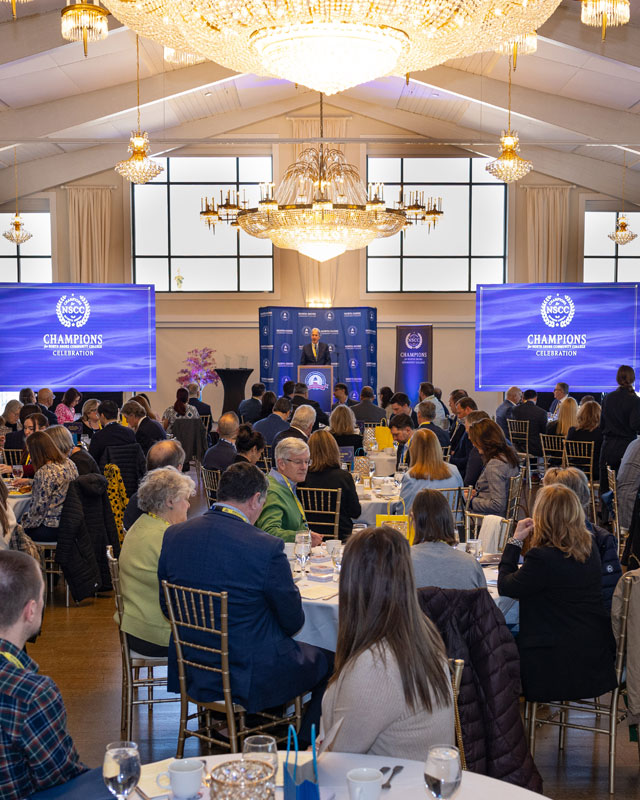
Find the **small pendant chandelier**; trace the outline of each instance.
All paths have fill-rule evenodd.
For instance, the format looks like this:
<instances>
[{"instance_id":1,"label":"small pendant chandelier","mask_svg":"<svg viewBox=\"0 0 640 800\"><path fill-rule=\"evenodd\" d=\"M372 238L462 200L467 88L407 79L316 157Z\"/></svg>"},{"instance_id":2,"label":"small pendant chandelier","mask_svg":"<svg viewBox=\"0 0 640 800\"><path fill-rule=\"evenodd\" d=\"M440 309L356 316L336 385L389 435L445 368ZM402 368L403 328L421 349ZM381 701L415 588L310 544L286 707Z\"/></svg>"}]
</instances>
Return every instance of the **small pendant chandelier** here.
<instances>
[{"instance_id":1,"label":"small pendant chandelier","mask_svg":"<svg viewBox=\"0 0 640 800\"><path fill-rule=\"evenodd\" d=\"M513 59L513 70L515 71L517 67L517 59L518 55L528 55L537 52L537 31L516 36L509 39L504 42L497 48L496 52L502 55L512 55Z\"/></svg>"},{"instance_id":2,"label":"small pendant chandelier","mask_svg":"<svg viewBox=\"0 0 640 800\"><path fill-rule=\"evenodd\" d=\"M5 238L16 245L20 245L32 238L32 234L23 227L23 223L18 210L18 180L17 157L17 147L14 145L14 173L15 183L16 205L16 213L10 223L10 228L2 234Z\"/></svg>"},{"instance_id":3,"label":"small pendant chandelier","mask_svg":"<svg viewBox=\"0 0 640 800\"><path fill-rule=\"evenodd\" d=\"M140 119L140 86L139 53L139 38L136 34L136 44L137 126L136 131L132 131L128 151L131 155L129 159L119 162L114 168L119 174L131 182L137 184L145 184L162 172L164 168L148 157L149 149L148 132L141 132Z\"/></svg>"},{"instance_id":4,"label":"small pendant chandelier","mask_svg":"<svg viewBox=\"0 0 640 800\"><path fill-rule=\"evenodd\" d=\"M607 27L617 27L628 23L630 19L630 0L581 0L582 4L581 9L581 22L589 26L602 28L602 40L605 40Z\"/></svg>"},{"instance_id":5,"label":"small pendant chandelier","mask_svg":"<svg viewBox=\"0 0 640 800\"><path fill-rule=\"evenodd\" d=\"M109 12L100 6L98 0L91 0L84 2L77 0L67 0L67 5L61 10L61 33L63 38L68 41L77 42L82 41L84 50L84 57L88 56L88 43L106 39L108 35L108 24L107 19Z\"/></svg>"},{"instance_id":6,"label":"small pendant chandelier","mask_svg":"<svg viewBox=\"0 0 640 800\"><path fill-rule=\"evenodd\" d=\"M16 6L17 2L22 3L23 3L31 2L31 0L2 0L5 2L10 1L12 9L12 15L13 19L17 19L17 10Z\"/></svg>"},{"instance_id":7,"label":"small pendant chandelier","mask_svg":"<svg viewBox=\"0 0 640 800\"><path fill-rule=\"evenodd\" d=\"M624 213L625 184L626 174L626 151L624 151L623 162L622 198L622 212L618 217L615 231L607 236L619 246L627 244L637 238L637 234L633 233L628 227L628 221Z\"/></svg>"},{"instance_id":8,"label":"small pendant chandelier","mask_svg":"<svg viewBox=\"0 0 640 800\"><path fill-rule=\"evenodd\" d=\"M527 175L533 167L533 163L518 156L519 146L519 138L517 132L511 130L511 80L512 66L511 55L509 57L508 104L508 131L503 131L500 140L501 151L498 158L488 163L485 168L490 174L506 183L510 183L519 180Z\"/></svg>"}]
</instances>

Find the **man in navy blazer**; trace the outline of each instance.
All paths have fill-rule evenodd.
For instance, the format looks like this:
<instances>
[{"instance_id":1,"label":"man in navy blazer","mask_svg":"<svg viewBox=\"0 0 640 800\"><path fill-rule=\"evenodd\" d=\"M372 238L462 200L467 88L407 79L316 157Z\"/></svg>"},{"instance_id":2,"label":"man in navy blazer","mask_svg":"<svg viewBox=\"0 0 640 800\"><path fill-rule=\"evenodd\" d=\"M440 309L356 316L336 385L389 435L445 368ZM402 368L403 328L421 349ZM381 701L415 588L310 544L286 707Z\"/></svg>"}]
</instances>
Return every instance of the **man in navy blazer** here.
<instances>
[{"instance_id":1,"label":"man in navy blazer","mask_svg":"<svg viewBox=\"0 0 640 800\"><path fill-rule=\"evenodd\" d=\"M312 365L316 364L323 365L331 365L331 358L328 345L320 341L320 333L318 328L313 328L311 335L311 343L305 344L302 350L300 361L300 365Z\"/></svg>"},{"instance_id":2,"label":"man in navy blazer","mask_svg":"<svg viewBox=\"0 0 640 800\"><path fill-rule=\"evenodd\" d=\"M213 446L207 449L203 459L202 466L206 469L223 471L234 461L236 454L235 442L239 431L239 421L235 412L227 412L219 418L218 425L218 430L219 438L217 443Z\"/></svg>"},{"instance_id":3,"label":"man in navy blazer","mask_svg":"<svg viewBox=\"0 0 640 800\"><path fill-rule=\"evenodd\" d=\"M89 447L89 453L100 466L103 455L108 447L113 446L132 444L137 444L135 431L118 423L119 408L114 400L103 400L98 407L102 428L95 433L91 440Z\"/></svg>"},{"instance_id":4,"label":"man in navy blazer","mask_svg":"<svg viewBox=\"0 0 640 800\"><path fill-rule=\"evenodd\" d=\"M311 645L295 641L292 637L304 625L304 613L299 592L294 583L282 540L254 527L266 497L267 479L256 467L247 463L235 463L222 474L218 490L218 502L204 514L168 528L164 536L158 567L158 580L215 592L228 591L230 671L233 699L251 713L281 705L312 690L312 698L305 713L300 739L307 742L311 724L319 722L322 694L332 666L331 654ZM194 669L187 669L187 690L192 698L206 702L222 698L221 676L217 673ZM168 690L179 692L175 648L169 644ZM193 643L214 644L205 634L193 631ZM166 615L166 604L160 587L161 606ZM208 658L209 654L200 653L199 658Z\"/></svg>"}]
</instances>

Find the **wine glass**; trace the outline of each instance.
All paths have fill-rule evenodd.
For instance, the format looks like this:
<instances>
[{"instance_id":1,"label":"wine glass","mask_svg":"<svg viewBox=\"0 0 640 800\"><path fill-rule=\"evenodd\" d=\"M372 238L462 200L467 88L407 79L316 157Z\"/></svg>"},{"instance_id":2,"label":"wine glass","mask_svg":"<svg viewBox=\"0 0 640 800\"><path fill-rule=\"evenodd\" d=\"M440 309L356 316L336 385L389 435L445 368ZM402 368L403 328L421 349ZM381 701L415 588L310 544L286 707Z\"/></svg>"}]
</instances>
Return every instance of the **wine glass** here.
<instances>
[{"instance_id":1,"label":"wine glass","mask_svg":"<svg viewBox=\"0 0 640 800\"><path fill-rule=\"evenodd\" d=\"M298 563L300 571L304 574L306 570L306 565L311 553L311 535L309 531L303 531L296 533L295 539L294 554Z\"/></svg>"},{"instance_id":2,"label":"wine glass","mask_svg":"<svg viewBox=\"0 0 640 800\"><path fill-rule=\"evenodd\" d=\"M22 477L23 473L23 465L21 464L16 464L12 465L12 472L14 476L15 479L18 479Z\"/></svg>"},{"instance_id":3,"label":"wine glass","mask_svg":"<svg viewBox=\"0 0 640 800\"><path fill-rule=\"evenodd\" d=\"M106 787L119 800L124 800L135 788L139 782L141 769L140 758L137 743L129 741L116 741L107 745L103 766L103 777Z\"/></svg>"},{"instance_id":4,"label":"wine glass","mask_svg":"<svg viewBox=\"0 0 640 800\"><path fill-rule=\"evenodd\" d=\"M332 551L331 556L334 568L333 581L338 582L340 573L344 550L344 545L336 545Z\"/></svg>"},{"instance_id":5,"label":"wine glass","mask_svg":"<svg viewBox=\"0 0 640 800\"><path fill-rule=\"evenodd\" d=\"M438 745L430 747L424 767L424 780L427 789L435 800L446 800L454 795L461 782L461 769L460 754L457 747L450 745Z\"/></svg>"},{"instance_id":6,"label":"wine glass","mask_svg":"<svg viewBox=\"0 0 640 800\"><path fill-rule=\"evenodd\" d=\"M273 766L276 774L278 769L278 755L276 739L268 735L254 735L245 738L243 746L243 756L253 759L267 762Z\"/></svg>"}]
</instances>

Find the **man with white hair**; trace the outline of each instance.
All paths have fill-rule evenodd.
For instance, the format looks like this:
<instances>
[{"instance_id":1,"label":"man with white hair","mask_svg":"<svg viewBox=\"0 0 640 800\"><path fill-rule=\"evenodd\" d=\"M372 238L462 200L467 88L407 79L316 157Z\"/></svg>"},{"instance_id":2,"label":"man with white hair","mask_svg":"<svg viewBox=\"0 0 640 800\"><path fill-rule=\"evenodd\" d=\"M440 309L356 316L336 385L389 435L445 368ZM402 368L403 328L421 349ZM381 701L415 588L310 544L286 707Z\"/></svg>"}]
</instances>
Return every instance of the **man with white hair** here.
<instances>
[{"instance_id":1,"label":"man with white hair","mask_svg":"<svg viewBox=\"0 0 640 800\"><path fill-rule=\"evenodd\" d=\"M320 341L320 332L318 328L313 328L311 332L311 342L304 345L301 354L300 365L331 365L331 357L328 345Z\"/></svg>"},{"instance_id":2,"label":"man with white hair","mask_svg":"<svg viewBox=\"0 0 640 800\"><path fill-rule=\"evenodd\" d=\"M513 418L513 410L522 401L522 390L515 386L511 386L507 391L505 400L496 408L495 419L496 422L501 428L508 440L509 434L507 418Z\"/></svg>"},{"instance_id":3,"label":"man with white hair","mask_svg":"<svg viewBox=\"0 0 640 800\"><path fill-rule=\"evenodd\" d=\"M309 446L299 438L290 437L280 441L274 452L274 466L268 477L267 497L259 517L255 523L257 527L288 542L294 542L296 533L308 528L305 512L296 492L297 484L305 480L309 464ZM312 546L321 545L323 536L311 531Z\"/></svg>"},{"instance_id":4,"label":"man with white hair","mask_svg":"<svg viewBox=\"0 0 640 800\"><path fill-rule=\"evenodd\" d=\"M291 421L290 427L279 433L273 440L272 447L275 448L283 439L290 438L297 438L302 440L306 443L311 433L316 420L316 412L314 408L308 405L301 405L296 409Z\"/></svg>"}]
</instances>

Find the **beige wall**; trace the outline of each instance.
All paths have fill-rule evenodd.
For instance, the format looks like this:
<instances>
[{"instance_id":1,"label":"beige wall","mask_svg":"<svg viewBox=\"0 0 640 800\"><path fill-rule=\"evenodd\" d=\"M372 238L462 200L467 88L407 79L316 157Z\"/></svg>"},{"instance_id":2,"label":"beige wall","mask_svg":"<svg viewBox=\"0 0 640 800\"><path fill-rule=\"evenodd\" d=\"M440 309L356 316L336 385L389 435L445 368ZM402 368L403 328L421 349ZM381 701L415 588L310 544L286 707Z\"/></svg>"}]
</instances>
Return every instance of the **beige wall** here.
<instances>
[{"instance_id":1,"label":"beige wall","mask_svg":"<svg viewBox=\"0 0 640 800\"><path fill-rule=\"evenodd\" d=\"M304 305L296 253L275 250L275 292L246 295L185 294L157 295L157 367L158 389L151 397L154 410L161 411L173 401L177 385L175 379L187 351L195 347L209 346L215 349L219 367L224 364L224 354L231 356L233 366L237 365L239 356L246 355L256 381L259 376L257 309L259 305ZM501 400L499 393L473 393L474 381L475 294L446 294L368 295L365 290L365 251L347 253L340 259L338 287L334 306L374 305L378 310L379 342L378 349L379 385L394 384L395 325L420 322L434 324L434 350L433 381L447 393L454 388L466 388L476 396L480 406L492 413ZM110 282L125 283L131 280L129 185L112 170L74 182L80 184L114 186L112 216ZM510 186L508 275L511 282L527 281L525 205L524 192ZM69 280L67 196L65 189L57 186L50 194L55 212L55 247L54 280ZM398 136L400 140L415 135L383 123L354 115L350 119L348 133L350 137ZM579 196L581 188L571 192L571 234L568 280L580 280L581 249L578 238ZM239 130L238 135L260 135L286 138L292 136L292 123L282 115ZM430 147L370 144L368 152L384 154L428 154L434 151ZM275 179L293 158L293 145L283 144L273 146ZM347 159L360 165L364 176L367 149L363 144L349 144L346 148ZM217 415L222 403L222 388L208 386L204 392L204 399L212 404ZM209 147L199 146L183 152L216 154L238 152L238 147L231 148L213 144ZM555 182L553 178L533 172L524 180L529 184L547 184ZM241 152L252 153L269 152L270 148L246 146ZM317 113L317 105L295 113L300 117ZM327 116L344 114L328 107L325 112Z\"/></svg>"}]
</instances>

